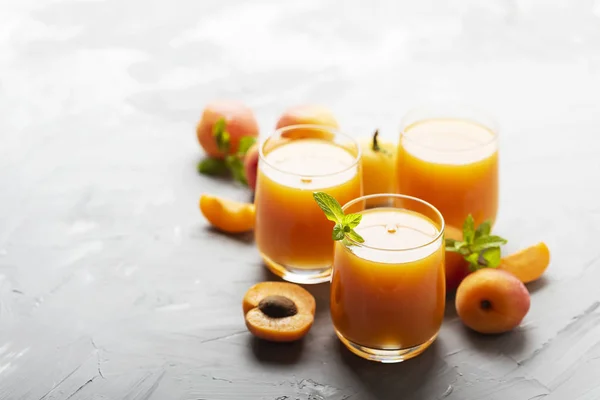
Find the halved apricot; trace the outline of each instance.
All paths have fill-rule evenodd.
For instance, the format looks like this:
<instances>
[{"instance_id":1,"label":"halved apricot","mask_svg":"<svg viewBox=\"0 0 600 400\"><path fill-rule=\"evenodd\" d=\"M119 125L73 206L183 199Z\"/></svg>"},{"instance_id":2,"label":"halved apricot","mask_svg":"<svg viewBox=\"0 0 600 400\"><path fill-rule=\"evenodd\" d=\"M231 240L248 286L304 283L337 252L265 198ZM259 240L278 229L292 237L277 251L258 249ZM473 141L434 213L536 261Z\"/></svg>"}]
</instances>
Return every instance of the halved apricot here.
<instances>
[{"instance_id":1,"label":"halved apricot","mask_svg":"<svg viewBox=\"0 0 600 400\"><path fill-rule=\"evenodd\" d=\"M531 282L540 278L550 263L550 253L546 244L541 242L533 246L524 249L510 255L502 258L500 265L498 268L512 273L524 283Z\"/></svg>"},{"instance_id":2,"label":"halved apricot","mask_svg":"<svg viewBox=\"0 0 600 400\"><path fill-rule=\"evenodd\" d=\"M265 340L276 342L289 342L298 340L305 336L312 326L316 307L315 299L310 293L298 285L285 282L263 282L255 285L248 290L243 299L243 308L247 328L255 336Z\"/></svg>"},{"instance_id":3,"label":"halved apricot","mask_svg":"<svg viewBox=\"0 0 600 400\"><path fill-rule=\"evenodd\" d=\"M249 231L254 228L255 218L255 208L253 204L249 203L243 203L225 199L210 195L205 194L200 197L199 207L202 213L211 224L222 231L230 233L239 233Z\"/></svg>"}]
</instances>

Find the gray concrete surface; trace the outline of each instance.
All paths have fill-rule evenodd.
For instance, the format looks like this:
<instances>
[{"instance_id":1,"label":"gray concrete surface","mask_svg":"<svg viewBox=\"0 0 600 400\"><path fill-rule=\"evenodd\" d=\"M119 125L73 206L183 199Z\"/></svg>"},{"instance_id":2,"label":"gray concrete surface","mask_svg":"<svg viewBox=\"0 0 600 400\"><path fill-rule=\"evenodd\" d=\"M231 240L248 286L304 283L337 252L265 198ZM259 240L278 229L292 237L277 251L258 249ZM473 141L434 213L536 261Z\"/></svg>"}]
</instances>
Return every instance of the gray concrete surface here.
<instances>
[{"instance_id":1,"label":"gray concrete surface","mask_svg":"<svg viewBox=\"0 0 600 400\"><path fill-rule=\"evenodd\" d=\"M540 0L335 2L316 0L299 1L3 0L0 4L0 400L95 399L286 399L502 399L600 399L600 160L600 1ZM201 155L193 130L204 103L219 96L247 101L256 112L263 134L268 134L281 110L294 103L322 103L332 108L346 130L360 137L379 127L386 138L396 139L401 116L410 106L441 99L474 104L493 112L501 124L501 203L497 231L509 239L508 252L544 239L552 249L552 263L544 279L529 286L533 306L520 329L497 337L480 337L464 329L450 306L438 342L421 357L400 365L379 365L359 359L343 349L334 336L328 313L328 287L310 287L319 302L315 327L301 344L273 345L256 341L245 331L240 301L248 286L272 278L262 267L251 237L227 237L210 229L196 208L202 191L246 200L249 193L232 184L199 176L194 168Z\"/></svg>"}]
</instances>

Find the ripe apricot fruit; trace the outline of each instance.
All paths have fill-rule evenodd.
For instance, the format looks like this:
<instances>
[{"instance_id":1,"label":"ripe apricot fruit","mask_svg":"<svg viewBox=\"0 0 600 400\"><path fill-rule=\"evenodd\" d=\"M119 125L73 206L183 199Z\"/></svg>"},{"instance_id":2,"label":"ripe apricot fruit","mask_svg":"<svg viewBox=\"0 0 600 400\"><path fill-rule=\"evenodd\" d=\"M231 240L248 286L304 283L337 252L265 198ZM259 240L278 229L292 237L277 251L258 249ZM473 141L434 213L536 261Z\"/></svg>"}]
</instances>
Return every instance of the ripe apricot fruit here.
<instances>
[{"instance_id":1,"label":"ripe apricot fruit","mask_svg":"<svg viewBox=\"0 0 600 400\"><path fill-rule=\"evenodd\" d=\"M243 203L225 199L205 194L200 197L199 207L202 213L207 220L215 227L225 232L232 233L239 233L249 231L254 228L255 218L255 208L253 204L249 203Z\"/></svg>"},{"instance_id":2,"label":"ripe apricot fruit","mask_svg":"<svg viewBox=\"0 0 600 400\"><path fill-rule=\"evenodd\" d=\"M470 272L468 263L461 254L454 252L446 251L445 256L445 268L446 288L447 292L456 290L462 281ZM463 235L462 230L450 225L446 225L445 230L445 238L463 241Z\"/></svg>"},{"instance_id":3,"label":"ripe apricot fruit","mask_svg":"<svg viewBox=\"0 0 600 400\"><path fill-rule=\"evenodd\" d=\"M360 145L362 150L362 165L363 189L364 195L387 193L395 193L396 179L396 167L395 163L396 153L396 146L392 143L381 141L378 137L378 131L375 131L374 135L368 139L360 141Z\"/></svg>"},{"instance_id":4,"label":"ripe apricot fruit","mask_svg":"<svg viewBox=\"0 0 600 400\"><path fill-rule=\"evenodd\" d=\"M276 129L288 127L296 125L308 125L319 126L337 129L339 126L337 121L331 112L327 109L321 106L315 105L299 105L287 109L280 117L276 125ZM295 129L286 130L281 134L281 138L296 139L308 138L330 140L333 138L333 134L327 129L309 128L310 127L302 128L299 127Z\"/></svg>"},{"instance_id":5,"label":"ripe apricot fruit","mask_svg":"<svg viewBox=\"0 0 600 400\"><path fill-rule=\"evenodd\" d=\"M330 110L324 107L317 105L299 105L288 108L280 117L276 125L276 129L278 129L293 125L315 125L326 126L334 128L338 128L339 126L337 121Z\"/></svg>"},{"instance_id":6,"label":"ripe apricot fruit","mask_svg":"<svg viewBox=\"0 0 600 400\"><path fill-rule=\"evenodd\" d=\"M229 154L236 154L239 147L240 139L245 136L253 137L257 137L259 132L258 124L251 109L242 103L236 101L224 100L219 101L214 101L206 105L200 120L196 128L197 137L199 142L205 151L210 157L222 159ZM219 147L216 135L215 128L222 119L224 122L224 130L227 134L227 147L226 151Z\"/></svg>"},{"instance_id":7,"label":"ripe apricot fruit","mask_svg":"<svg viewBox=\"0 0 600 400\"><path fill-rule=\"evenodd\" d=\"M466 326L480 333L489 334L495 334L509 331L519 325L529 310L530 306L530 296L524 284L514 275L506 271L490 268L484 268L468 275L459 286L456 295L455 304L458 315Z\"/></svg>"},{"instance_id":8,"label":"ripe apricot fruit","mask_svg":"<svg viewBox=\"0 0 600 400\"><path fill-rule=\"evenodd\" d=\"M244 169L245 175L249 188L254 192L256 186L258 165L259 157L259 144L255 143L247 152L244 158Z\"/></svg>"},{"instance_id":9,"label":"ripe apricot fruit","mask_svg":"<svg viewBox=\"0 0 600 400\"><path fill-rule=\"evenodd\" d=\"M499 269L507 271L513 274L524 283L531 282L540 278L547 268L550 262L550 253L546 244L542 242L502 258Z\"/></svg>"},{"instance_id":10,"label":"ripe apricot fruit","mask_svg":"<svg viewBox=\"0 0 600 400\"><path fill-rule=\"evenodd\" d=\"M255 285L248 290L243 299L243 309L246 325L249 331L258 338L275 342L289 342L298 340L305 336L312 326L316 307L315 298L307 291L298 285L285 282L263 282Z\"/></svg>"}]
</instances>

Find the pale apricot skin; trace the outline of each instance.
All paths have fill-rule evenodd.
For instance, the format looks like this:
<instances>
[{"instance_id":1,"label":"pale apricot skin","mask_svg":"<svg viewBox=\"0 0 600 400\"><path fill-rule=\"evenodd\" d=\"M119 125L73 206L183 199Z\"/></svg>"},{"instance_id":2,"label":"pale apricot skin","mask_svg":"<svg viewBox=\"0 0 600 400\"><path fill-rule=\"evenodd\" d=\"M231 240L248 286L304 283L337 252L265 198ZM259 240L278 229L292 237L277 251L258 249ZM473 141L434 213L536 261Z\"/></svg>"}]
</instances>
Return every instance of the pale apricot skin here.
<instances>
[{"instance_id":1,"label":"pale apricot skin","mask_svg":"<svg viewBox=\"0 0 600 400\"><path fill-rule=\"evenodd\" d=\"M251 109L241 102L226 100L214 101L206 105L201 118L197 125L196 130L198 141L208 156L221 159L228 154L235 154L238 150L240 139L245 136L253 137L257 137L259 132L258 124ZM230 148L227 154L220 152L213 134L213 125L221 119L225 119L226 129L230 136Z\"/></svg>"},{"instance_id":2,"label":"pale apricot skin","mask_svg":"<svg viewBox=\"0 0 600 400\"><path fill-rule=\"evenodd\" d=\"M361 163L362 163L363 189L364 195L387 193L396 193L396 180L396 145L392 143L386 142L379 140L379 145L382 151L377 151L373 150L373 138L360 140L360 144L362 152Z\"/></svg>"},{"instance_id":3,"label":"pale apricot skin","mask_svg":"<svg viewBox=\"0 0 600 400\"><path fill-rule=\"evenodd\" d=\"M456 290L462 281L470 272L468 263L460 253L446 251L445 256L445 266L446 288L447 292ZM462 241L463 237L462 230L446 224L445 231L445 238L453 239Z\"/></svg>"},{"instance_id":4,"label":"pale apricot skin","mask_svg":"<svg viewBox=\"0 0 600 400\"><path fill-rule=\"evenodd\" d=\"M248 183L248 186L253 192L255 189L257 178L257 173L259 157L259 146L256 142L247 152L244 158L244 170L246 178Z\"/></svg>"},{"instance_id":5,"label":"pale apricot skin","mask_svg":"<svg viewBox=\"0 0 600 400\"><path fill-rule=\"evenodd\" d=\"M475 331L485 334L497 334L509 331L518 326L526 315L530 307L530 296L524 284L514 275L506 271L490 268L484 268L472 273L465 278L459 286L456 295L455 304L458 315L464 324Z\"/></svg>"},{"instance_id":6,"label":"pale apricot skin","mask_svg":"<svg viewBox=\"0 0 600 400\"><path fill-rule=\"evenodd\" d=\"M298 285L286 282L261 282L250 288L245 295L242 304L246 326L253 335L262 339L275 342L289 342L298 340L305 336L313 325L316 306L315 298L305 289ZM259 307L260 302L267 297L273 295L285 297L293 302L297 308L297 314L280 318L274 318L263 313Z\"/></svg>"},{"instance_id":7,"label":"pale apricot skin","mask_svg":"<svg viewBox=\"0 0 600 400\"><path fill-rule=\"evenodd\" d=\"M326 126L337 129L339 126L337 121L331 112L331 111L324 107L316 105L300 105L291 107L284 112L279 119L276 125L276 129L294 125L315 125Z\"/></svg>"},{"instance_id":8,"label":"pale apricot skin","mask_svg":"<svg viewBox=\"0 0 600 400\"><path fill-rule=\"evenodd\" d=\"M500 265L498 268L512 273L524 283L528 283L536 280L541 277L547 268L550 262L550 252L546 244L542 242L517 252L502 258Z\"/></svg>"},{"instance_id":9,"label":"pale apricot skin","mask_svg":"<svg viewBox=\"0 0 600 400\"><path fill-rule=\"evenodd\" d=\"M255 220L255 209L253 204L249 203L243 203L225 199L205 194L200 197L199 206L201 211L205 218L215 227L222 231L229 233L240 233L250 231L254 228Z\"/></svg>"}]
</instances>

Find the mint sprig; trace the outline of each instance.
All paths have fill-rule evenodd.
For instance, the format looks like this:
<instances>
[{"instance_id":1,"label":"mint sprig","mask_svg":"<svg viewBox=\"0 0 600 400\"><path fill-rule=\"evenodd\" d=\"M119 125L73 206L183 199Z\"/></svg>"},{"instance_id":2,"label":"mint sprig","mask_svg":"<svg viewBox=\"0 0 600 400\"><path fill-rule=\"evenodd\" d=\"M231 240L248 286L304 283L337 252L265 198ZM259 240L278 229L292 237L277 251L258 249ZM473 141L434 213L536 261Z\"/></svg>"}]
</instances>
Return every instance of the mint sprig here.
<instances>
[{"instance_id":1,"label":"mint sprig","mask_svg":"<svg viewBox=\"0 0 600 400\"><path fill-rule=\"evenodd\" d=\"M463 240L461 241L447 238L445 241L446 251L455 252L461 254L469 264L469 268L473 272L479 269L486 268L495 268L499 266L501 259L501 246L506 244L508 240L496 235L491 235L491 221L486 221L481 224L475 229L473 216L469 214L463 225Z\"/></svg>"},{"instance_id":2,"label":"mint sprig","mask_svg":"<svg viewBox=\"0 0 600 400\"><path fill-rule=\"evenodd\" d=\"M335 223L332 234L332 239L335 241L343 240L347 236L352 240L359 243L363 243L364 239L357 233L354 230L359 224L362 218L362 214L350 214L344 215L344 213L341 206L337 200L328 194L323 192L314 192L313 196L317 204L323 211L327 219Z\"/></svg>"},{"instance_id":3,"label":"mint sprig","mask_svg":"<svg viewBox=\"0 0 600 400\"><path fill-rule=\"evenodd\" d=\"M233 179L245 185L248 184L244 169L244 159L248 151L256 141L256 137L244 136L240 140L237 152L234 154L228 154L231 148L231 135L226 129L226 119L220 118L213 126L213 135L219 151L224 154L227 154L224 160L216 159L205 159L198 164L198 171L203 174L208 175L221 175L225 172L229 171Z\"/></svg>"}]
</instances>

